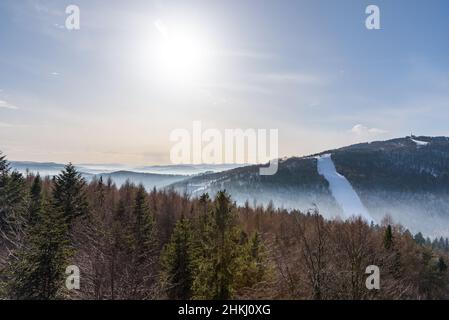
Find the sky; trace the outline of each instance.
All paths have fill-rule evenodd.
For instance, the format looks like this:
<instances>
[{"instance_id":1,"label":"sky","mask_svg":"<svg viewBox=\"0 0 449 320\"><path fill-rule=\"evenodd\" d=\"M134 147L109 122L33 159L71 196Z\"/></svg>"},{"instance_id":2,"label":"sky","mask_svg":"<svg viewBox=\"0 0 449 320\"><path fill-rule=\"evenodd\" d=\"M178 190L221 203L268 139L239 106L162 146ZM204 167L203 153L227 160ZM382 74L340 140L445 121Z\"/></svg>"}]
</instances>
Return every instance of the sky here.
<instances>
[{"instance_id":1,"label":"sky","mask_svg":"<svg viewBox=\"0 0 449 320\"><path fill-rule=\"evenodd\" d=\"M380 140L409 135L449 135L449 2L445 0L352 0L214 1L184 0L180 1L46 0L1 0L0 5L0 150L11 160L43 161L83 163L118 163L138 165L170 164L170 133L177 128L191 129L193 121L201 121L204 128L229 129L279 129L279 156L299 156L364 141ZM380 8L380 30L369 30L365 27L366 7L372 3ZM66 7L73 4L80 8L80 30L69 30L65 27Z\"/></svg>"}]
</instances>

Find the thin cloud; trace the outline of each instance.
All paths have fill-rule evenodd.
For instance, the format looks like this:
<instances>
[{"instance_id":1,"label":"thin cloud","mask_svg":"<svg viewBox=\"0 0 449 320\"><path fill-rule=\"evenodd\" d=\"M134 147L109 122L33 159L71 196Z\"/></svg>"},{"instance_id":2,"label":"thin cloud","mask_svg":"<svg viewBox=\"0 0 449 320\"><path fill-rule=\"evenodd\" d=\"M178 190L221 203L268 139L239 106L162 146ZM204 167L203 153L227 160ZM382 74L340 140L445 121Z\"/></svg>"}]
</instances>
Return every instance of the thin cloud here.
<instances>
[{"instance_id":1,"label":"thin cloud","mask_svg":"<svg viewBox=\"0 0 449 320\"><path fill-rule=\"evenodd\" d=\"M387 133L388 131L382 129L376 128L370 128L361 124L357 124L349 131L352 133L359 136L366 135L379 135Z\"/></svg>"},{"instance_id":2,"label":"thin cloud","mask_svg":"<svg viewBox=\"0 0 449 320\"><path fill-rule=\"evenodd\" d=\"M231 57L246 59L251 59L260 60L271 59L275 57L275 56L269 53L258 52L254 51L242 50L221 50L216 52L217 55L220 55L226 57Z\"/></svg>"},{"instance_id":3,"label":"thin cloud","mask_svg":"<svg viewBox=\"0 0 449 320\"><path fill-rule=\"evenodd\" d=\"M56 23L54 25L55 28L60 29L64 29L67 28L63 25Z\"/></svg>"},{"instance_id":4,"label":"thin cloud","mask_svg":"<svg viewBox=\"0 0 449 320\"><path fill-rule=\"evenodd\" d=\"M279 83L301 85L325 85L328 81L322 77L313 74L301 73L267 73L265 74L259 74L255 75L255 78L260 81L274 83Z\"/></svg>"},{"instance_id":5,"label":"thin cloud","mask_svg":"<svg viewBox=\"0 0 449 320\"><path fill-rule=\"evenodd\" d=\"M6 101L2 100L0 100L0 108L10 109L12 110L16 110L19 108L16 106L11 104Z\"/></svg>"}]
</instances>

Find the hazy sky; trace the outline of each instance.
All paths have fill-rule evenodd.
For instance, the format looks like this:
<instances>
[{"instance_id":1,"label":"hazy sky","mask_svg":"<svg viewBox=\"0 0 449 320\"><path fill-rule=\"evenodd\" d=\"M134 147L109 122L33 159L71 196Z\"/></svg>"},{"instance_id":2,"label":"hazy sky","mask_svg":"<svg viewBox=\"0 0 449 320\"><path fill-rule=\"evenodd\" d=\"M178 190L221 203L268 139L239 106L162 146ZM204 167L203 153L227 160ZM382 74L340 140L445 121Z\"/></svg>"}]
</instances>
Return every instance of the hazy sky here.
<instances>
[{"instance_id":1,"label":"hazy sky","mask_svg":"<svg viewBox=\"0 0 449 320\"><path fill-rule=\"evenodd\" d=\"M109 0L61 1L1 0L0 5L0 150L13 160L96 163L156 164L169 163L170 133L175 128L191 129L193 120L201 120L205 128L279 128L280 156L304 155L360 141L389 138L408 135L449 135L449 1L378 0L242 1L169 1L113 1ZM72 3L81 9L81 30L71 32L65 28L65 8ZM365 8L370 4L378 5L381 13L381 30L367 30ZM167 34L179 40L170 45L165 41Z\"/></svg>"}]
</instances>

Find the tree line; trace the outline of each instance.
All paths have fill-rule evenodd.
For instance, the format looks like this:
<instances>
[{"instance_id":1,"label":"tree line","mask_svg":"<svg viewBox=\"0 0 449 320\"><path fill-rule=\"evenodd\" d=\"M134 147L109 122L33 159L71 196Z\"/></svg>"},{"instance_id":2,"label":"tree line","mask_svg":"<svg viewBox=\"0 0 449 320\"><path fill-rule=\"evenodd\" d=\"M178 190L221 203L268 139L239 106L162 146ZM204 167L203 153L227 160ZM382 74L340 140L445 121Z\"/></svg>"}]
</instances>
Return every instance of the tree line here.
<instances>
[{"instance_id":1,"label":"tree line","mask_svg":"<svg viewBox=\"0 0 449 320\"><path fill-rule=\"evenodd\" d=\"M0 156L0 299L221 299L449 299L449 284L447 239L438 239L433 242L419 234L412 236L409 231L387 219L379 225L369 225L359 217L345 221L324 219L316 209L305 212L277 209L270 205L266 207L237 206L226 191L221 191L211 197L208 193L193 199L170 190L147 190L142 186L126 183L119 188L110 180L97 179L87 183L70 163L59 175L52 178L29 174L25 176L11 170L4 156ZM367 290L365 282L367 275L364 271L371 264L380 268L380 290ZM66 267L76 265L80 271L80 290L70 290L65 285Z\"/></svg>"}]
</instances>

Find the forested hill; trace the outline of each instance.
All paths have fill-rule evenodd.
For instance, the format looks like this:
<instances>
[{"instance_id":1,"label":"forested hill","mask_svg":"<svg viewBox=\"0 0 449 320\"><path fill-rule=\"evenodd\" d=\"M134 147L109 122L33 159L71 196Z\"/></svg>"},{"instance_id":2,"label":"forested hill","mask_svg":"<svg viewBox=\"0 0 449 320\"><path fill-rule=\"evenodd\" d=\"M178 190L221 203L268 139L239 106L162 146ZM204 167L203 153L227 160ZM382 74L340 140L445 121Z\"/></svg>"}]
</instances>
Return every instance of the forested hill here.
<instances>
[{"instance_id":1,"label":"forested hill","mask_svg":"<svg viewBox=\"0 0 449 320\"><path fill-rule=\"evenodd\" d=\"M194 177L172 185L175 190L197 196L205 191L213 193L225 188L241 205L247 201L264 205L271 203L276 207L305 210L316 205L325 217L345 216L341 205L334 195L338 190L332 190L326 178L318 172L318 158L329 153L339 175L344 176L350 184L371 216L379 223L388 214L395 221L414 231L422 231L430 235L449 235L449 137L420 137L410 136L391 140L358 144L327 151L307 157L297 157L280 160L278 173L273 176L259 176L259 166L251 166L218 173Z\"/></svg>"},{"instance_id":2,"label":"forested hill","mask_svg":"<svg viewBox=\"0 0 449 320\"><path fill-rule=\"evenodd\" d=\"M448 269L449 239L425 239L421 233L413 235L407 230L387 220L380 224L368 223L359 217L343 220L325 220L316 210L307 212L291 211L266 207L236 206L231 195L223 191L193 199L169 190L146 191L144 187L125 182L119 189L111 180L94 179L88 184L74 166L68 165L54 178L20 174L10 170L7 160L0 155L0 299L36 299L41 300L64 299L138 299L318 299L449 299L449 276ZM367 267L377 266L380 283L378 288L366 286ZM80 287L67 282L67 271L80 271Z\"/></svg>"}]
</instances>

